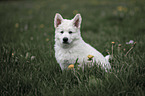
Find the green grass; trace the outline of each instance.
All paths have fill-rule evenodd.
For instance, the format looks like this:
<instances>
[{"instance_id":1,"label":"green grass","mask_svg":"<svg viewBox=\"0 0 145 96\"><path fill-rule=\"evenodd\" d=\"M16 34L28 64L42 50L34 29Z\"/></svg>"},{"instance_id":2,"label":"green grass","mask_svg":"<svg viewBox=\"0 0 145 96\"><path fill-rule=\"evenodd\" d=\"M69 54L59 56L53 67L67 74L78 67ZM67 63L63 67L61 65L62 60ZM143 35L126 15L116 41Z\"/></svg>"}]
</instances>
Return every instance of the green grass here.
<instances>
[{"instance_id":1,"label":"green grass","mask_svg":"<svg viewBox=\"0 0 145 96\"><path fill-rule=\"evenodd\" d=\"M69 96L135 96L145 96L145 55L144 49L145 47L144 40L145 42L145 4L144 0L87 0L69 0L58 1L53 0L27 1L18 0L16 1L0 1L0 92L1 96ZM71 71L66 71L62 72L59 66L56 61L54 54L54 29L53 24L54 16L58 12L65 18L73 18L76 13L81 13L83 19L81 28L82 36L86 42L90 44L98 50L105 55L107 55L106 50L108 49L111 54L111 42L114 41L117 43L114 46L114 58L111 62L112 68L110 72L106 73L102 70L95 66L91 68L87 68L83 71L79 70L75 72ZM130 40L133 40L137 42L135 48L126 56L124 56L131 46L124 44ZM118 44L122 44L121 50L118 54ZM127 50L123 51L124 47ZM33 59L33 55L35 58Z\"/></svg>"}]
</instances>

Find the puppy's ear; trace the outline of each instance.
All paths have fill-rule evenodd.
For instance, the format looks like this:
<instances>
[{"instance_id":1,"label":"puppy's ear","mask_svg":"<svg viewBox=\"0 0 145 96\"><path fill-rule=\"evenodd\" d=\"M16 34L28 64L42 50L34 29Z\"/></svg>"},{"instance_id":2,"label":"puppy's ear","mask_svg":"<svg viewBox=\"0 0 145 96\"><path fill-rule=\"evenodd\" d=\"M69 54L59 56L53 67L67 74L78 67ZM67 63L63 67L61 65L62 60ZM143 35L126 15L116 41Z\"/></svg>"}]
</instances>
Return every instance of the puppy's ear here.
<instances>
[{"instance_id":1,"label":"puppy's ear","mask_svg":"<svg viewBox=\"0 0 145 96\"><path fill-rule=\"evenodd\" d=\"M54 27L56 28L61 24L63 19L61 15L58 13L56 13L54 20Z\"/></svg>"},{"instance_id":2,"label":"puppy's ear","mask_svg":"<svg viewBox=\"0 0 145 96\"><path fill-rule=\"evenodd\" d=\"M76 15L73 19L74 26L78 28L80 28L82 19L80 14L76 14Z\"/></svg>"}]
</instances>

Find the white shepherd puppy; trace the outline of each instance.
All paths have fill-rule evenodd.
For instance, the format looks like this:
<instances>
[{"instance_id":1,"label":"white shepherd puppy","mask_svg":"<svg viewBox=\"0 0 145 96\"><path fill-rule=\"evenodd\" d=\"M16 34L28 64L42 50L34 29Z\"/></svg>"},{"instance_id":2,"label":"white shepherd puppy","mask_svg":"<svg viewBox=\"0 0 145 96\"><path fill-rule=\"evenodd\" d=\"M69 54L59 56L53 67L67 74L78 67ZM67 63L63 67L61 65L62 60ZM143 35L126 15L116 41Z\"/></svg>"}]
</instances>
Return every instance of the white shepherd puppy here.
<instances>
[{"instance_id":1,"label":"white shepherd puppy","mask_svg":"<svg viewBox=\"0 0 145 96\"><path fill-rule=\"evenodd\" d=\"M109 61L109 55L108 55L105 57L98 51L94 48L88 44L84 42L81 36L80 29L82 19L80 14L78 14L71 20L63 19L61 15L57 13L56 14L54 19L55 35L55 47L54 45L55 51L55 55L56 59L60 66L62 70L67 69L70 64L74 64L78 57L78 62L80 65L81 67L83 64L87 64L88 60L88 55L92 55L94 56L93 61L97 64L102 65L100 66L106 70L106 71L111 68Z\"/></svg>"}]
</instances>

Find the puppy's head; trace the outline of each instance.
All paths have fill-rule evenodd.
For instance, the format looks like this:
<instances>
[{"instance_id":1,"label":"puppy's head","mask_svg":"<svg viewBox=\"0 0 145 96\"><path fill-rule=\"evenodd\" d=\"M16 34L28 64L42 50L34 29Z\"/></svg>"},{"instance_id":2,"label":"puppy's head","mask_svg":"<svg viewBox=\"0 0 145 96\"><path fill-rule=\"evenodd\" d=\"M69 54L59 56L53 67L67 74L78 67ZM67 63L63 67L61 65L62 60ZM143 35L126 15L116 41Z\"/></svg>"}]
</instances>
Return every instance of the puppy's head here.
<instances>
[{"instance_id":1,"label":"puppy's head","mask_svg":"<svg viewBox=\"0 0 145 96\"><path fill-rule=\"evenodd\" d=\"M80 14L76 14L76 16L72 19L71 20L63 19L63 18L60 14L56 13L54 20L55 34L55 42L60 44L61 45L68 45L73 44L73 43L81 38L80 34L80 30L81 22L82 19Z\"/></svg>"}]
</instances>

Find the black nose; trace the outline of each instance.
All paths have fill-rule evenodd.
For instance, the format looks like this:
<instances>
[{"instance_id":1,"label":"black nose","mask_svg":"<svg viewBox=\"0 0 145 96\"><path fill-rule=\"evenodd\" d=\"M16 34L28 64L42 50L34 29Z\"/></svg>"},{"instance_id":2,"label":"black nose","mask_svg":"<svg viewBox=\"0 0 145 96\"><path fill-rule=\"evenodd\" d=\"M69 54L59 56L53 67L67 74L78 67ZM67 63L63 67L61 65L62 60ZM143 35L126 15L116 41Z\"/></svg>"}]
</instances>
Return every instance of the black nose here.
<instances>
[{"instance_id":1,"label":"black nose","mask_svg":"<svg viewBox=\"0 0 145 96\"><path fill-rule=\"evenodd\" d=\"M65 44L68 40L68 38L66 37L65 38L64 36L63 41Z\"/></svg>"}]
</instances>

